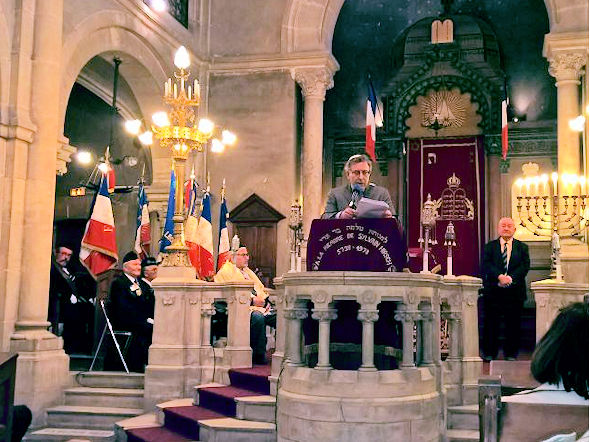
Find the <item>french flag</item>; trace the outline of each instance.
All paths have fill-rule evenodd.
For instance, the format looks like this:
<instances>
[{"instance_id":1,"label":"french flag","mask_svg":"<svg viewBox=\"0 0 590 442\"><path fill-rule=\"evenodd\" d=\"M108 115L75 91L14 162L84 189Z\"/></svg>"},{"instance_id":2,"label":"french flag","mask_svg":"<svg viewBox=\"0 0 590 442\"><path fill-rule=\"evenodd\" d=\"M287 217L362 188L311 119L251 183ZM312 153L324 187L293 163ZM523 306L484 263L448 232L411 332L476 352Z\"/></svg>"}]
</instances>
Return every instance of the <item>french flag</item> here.
<instances>
[{"instance_id":1,"label":"french flag","mask_svg":"<svg viewBox=\"0 0 590 442\"><path fill-rule=\"evenodd\" d=\"M143 182L140 182L138 192L138 201L137 222L135 244L134 249L141 259L142 259L149 255L149 251L151 239L151 229L149 217L148 201Z\"/></svg>"},{"instance_id":2,"label":"french flag","mask_svg":"<svg viewBox=\"0 0 590 442\"><path fill-rule=\"evenodd\" d=\"M502 116L501 114L502 122L502 130L501 134L502 144L502 157L505 161L507 156L508 150L508 127L507 108L508 104L507 99L502 101Z\"/></svg>"},{"instance_id":3,"label":"french flag","mask_svg":"<svg viewBox=\"0 0 590 442\"><path fill-rule=\"evenodd\" d=\"M184 199L185 209L189 215L191 211L191 207L195 206L197 195L197 184L195 180L194 169L193 170L189 180L187 180L185 184L184 195Z\"/></svg>"},{"instance_id":4,"label":"french flag","mask_svg":"<svg viewBox=\"0 0 590 442\"><path fill-rule=\"evenodd\" d=\"M230 246L229 235L227 225L228 212L225 197L223 197L220 209L219 241L218 253L217 266L217 271L221 268L226 261L230 259Z\"/></svg>"},{"instance_id":5,"label":"french flag","mask_svg":"<svg viewBox=\"0 0 590 442\"><path fill-rule=\"evenodd\" d=\"M213 242L211 218L211 200L208 191L203 198L201 215L196 228L195 236L193 240L197 247L197 264L196 269L200 279L212 278L215 273L215 269L213 251Z\"/></svg>"},{"instance_id":6,"label":"french flag","mask_svg":"<svg viewBox=\"0 0 590 442\"><path fill-rule=\"evenodd\" d=\"M99 191L96 197L90 219L88 220L83 238L82 239L80 253L79 257L82 264L88 269L91 274L95 276L106 271L114 266L118 259L115 226L111 202L108 191L107 182L107 178L103 175L100 182Z\"/></svg>"},{"instance_id":7,"label":"french flag","mask_svg":"<svg viewBox=\"0 0 590 442\"><path fill-rule=\"evenodd\" d=\"M365 151L374 163L376 160L375 150L376 134L376 119L377 101L376 94L371 81L369 79L366 121L366 140Z\"/></svg>"},{"instance_id":8,"label":"french flag","mask_svg":"<svg viewBox=\"0 0 590 442\"><path fill-rule=\"evenodd\" d=\"M190 197L190 204L187 209L188 213L184 229L186 246L189 248L188 253L191 264L196 270L198 275L200 267L200 254L198 242L198 215L197 217L196 183L193 183L194 187L194 191L191 187L190 192L194 192L194 198Z\"/></svg>"}]
</instances>

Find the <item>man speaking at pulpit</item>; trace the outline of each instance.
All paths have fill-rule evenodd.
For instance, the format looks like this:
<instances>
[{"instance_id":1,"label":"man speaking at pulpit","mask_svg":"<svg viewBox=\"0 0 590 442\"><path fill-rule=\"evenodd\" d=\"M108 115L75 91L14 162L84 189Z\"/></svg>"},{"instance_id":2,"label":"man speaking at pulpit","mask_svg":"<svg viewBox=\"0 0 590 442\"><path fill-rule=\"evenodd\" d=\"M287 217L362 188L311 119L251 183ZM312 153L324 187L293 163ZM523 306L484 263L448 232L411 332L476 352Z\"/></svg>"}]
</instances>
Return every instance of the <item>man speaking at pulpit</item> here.
<instances>
[{"instance_id":1,"label":"man speaking at pulpit","mask_svg":"<svg viewBox=\"0 0 590 442\"><path fill-rule=\"evenodd\" d=\"M381 201L387 204L387 209L383 205L383 210L380 211L378 217L388 218L393 216L394 210L390 195L386 188L370 183L370 177L372 170L372 161L366 154L358 154L350 157L345 164L344 171L348 184L335 188L330 191L326 205L325 211L321 218L328 219L349 219L356 218L358 214L357 210L357 206L363 198L370 200Z\"/></svg>"}]
</instances>

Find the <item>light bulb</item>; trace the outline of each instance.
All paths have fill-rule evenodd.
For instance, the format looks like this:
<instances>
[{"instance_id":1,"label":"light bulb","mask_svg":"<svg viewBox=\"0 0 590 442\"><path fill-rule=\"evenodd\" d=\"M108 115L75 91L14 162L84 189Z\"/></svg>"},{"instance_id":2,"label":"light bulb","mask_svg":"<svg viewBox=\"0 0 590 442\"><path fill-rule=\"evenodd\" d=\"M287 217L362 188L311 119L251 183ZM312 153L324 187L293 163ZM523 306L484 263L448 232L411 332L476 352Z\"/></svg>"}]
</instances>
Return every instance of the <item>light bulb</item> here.
<instances>
[{"instance_id":1,"label":"light bulb","mask_svg":"<svg viewBox=\"0 0 590 442\"><path fill-rule=\"evenodd\" d=\"M570 120L569 121L569 125L570 129L574 131L581 132L584 130L585 121L585 117L582 115L580 115Z\"/></svg>"},{"instance_id":2,"label":"light bulb","mask_svg":"<svg viewBox=\"0 0 590 442\"><path fill-rule=\"evenodd\" d=\"M222 143L229 146L234 145L237 139L236 135L234 134L228 130L223 130L222 133Z\"/></svg>"},{"instance_id":3,"label":"light bulb","mask_svg":"<svg viewBox=\"0 0 590 442\"><path fill-rule=\"evenodd\" d=\"M156 126L160 127L164 127L169 125L170 124L167 113L163 111L155 112L152 116L152 120Z\"/></svg>"},{"instance_id":4,"label":"light bulb","mask_svg":"<svg viewBox=\"0 0 590 442\"><path fill-rule=\"evenodd\" d=\"M190 59L189 54L187 50L184 46L180 46L180 48L176 51L174 59L174 65L180 69L187 69L190 65Z\"/></svg>"},{"instance_id":5,"label":"light bulb","mask_svg":"<svg viewBox=\"0 0 590 442\"><path fill-rule=\"evenodd\" d=\"M223 143L218 139L213 139L211 145L211 152L217 153L221 153L224 151L225 147Z\"/></svg>"},{"instance_id":6,"label":"light bulb","mask_svg":"<svg viewBox=\"0 0 590 442\"><path fill-rule=\"evenodd\" d=\"M141 121L137 119L133 120L127 120L125 123L125 128L127 132L133 135L137 135L138 134L141 127Z\"/></svg>"},{"instance_id":7,"label":"light bulb","mask_svg":"<svg viewBox=\"0 0 590 442\"><path fill-rule=\"evenodd\" d=\"M83 165L87 165L91 163L92 159L92 155L90 152L86 151L79 151L76 156L78 162Z\"/></svg>"},{"instance_id":8,"label":"light bulb","mask_svg":"<svg viewBox=\"0 0 590 442\"><path fill-rule=\"evenodd\" d=\"M167 10L167 2L164 0L151 0L151 8L158 12L163 12Z\"/></svg>"},{"instance_id":9,"label":"light bulb","mask_svg":"<svg viewBox=\"0 0 590 442\"><path fill-rule=\"evenodd\" d=\"M147 131L145 132L144 132L138 136L140 143L146 146L152 145L153 143L153 134L151 131Z\"/></svg>"},{"instance_id":10,"label":"light bulb","mask_svg":"<svg viewBox=\"0 0 590 442\"><path fill-rule=\"evenodd\" d=\"M543 183L547 183L549 178L547 174L542 174L540 177L540 178Z\"/></svg>"},{"instance_id":11,"label":"light bulb","mask_svg":"<svg viewBox=\"0 0 590 442\"><path fill-rule=\"evenodd\" d=\"M213 131L214 127L214 123L211 121L207 119L203 118L204 119L200 119L198 125L198 129L201 133L205 134L209 134Z\"/></svg>"},{"instance_id":12,"label":"light bulb","mask_svg":"<svg viewBox=\"0 0 590 442\"><path fill-rule=\"evenodd\" d=\"M98 165L98 169L104 174L108 173L109 169L109 167L106 163L102 162Z\"/></svg>"}]
</instances>

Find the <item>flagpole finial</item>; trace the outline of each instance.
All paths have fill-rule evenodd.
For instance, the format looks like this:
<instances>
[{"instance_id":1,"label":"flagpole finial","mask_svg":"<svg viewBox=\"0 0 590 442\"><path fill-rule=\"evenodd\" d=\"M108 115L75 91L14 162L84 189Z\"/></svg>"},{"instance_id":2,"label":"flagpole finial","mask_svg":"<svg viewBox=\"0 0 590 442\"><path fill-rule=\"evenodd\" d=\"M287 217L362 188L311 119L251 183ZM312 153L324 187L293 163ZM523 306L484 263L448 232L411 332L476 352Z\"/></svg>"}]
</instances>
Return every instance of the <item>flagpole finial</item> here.
<instances>
[{"instance_id":1,"label":"flagpole finial","mask_svg":"<svg viewBox=\"0 0 590 442\"><path fill-rule=\"evenodd\" d=\"M190 176L190 179L194 181L196 177L194 170L194 166L193 164Z\"/></svg>"}]
</instances>

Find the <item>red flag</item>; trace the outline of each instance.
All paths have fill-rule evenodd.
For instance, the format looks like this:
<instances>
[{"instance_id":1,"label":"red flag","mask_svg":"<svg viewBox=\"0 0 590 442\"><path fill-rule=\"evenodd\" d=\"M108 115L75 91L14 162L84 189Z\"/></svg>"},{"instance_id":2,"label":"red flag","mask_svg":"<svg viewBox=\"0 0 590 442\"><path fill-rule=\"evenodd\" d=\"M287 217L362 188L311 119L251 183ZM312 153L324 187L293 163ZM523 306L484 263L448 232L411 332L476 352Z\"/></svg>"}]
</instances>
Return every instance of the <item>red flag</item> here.
<instances>
[{"instance_id":1,"label":"red flag","mask_svg":"<svg viewBox=\"0 0 590 442\"><path fill-rule=\"evenodd\" d=\"M108 193L106 177L103 175L93 208L91 216L87 223L85 232L82 240L80 254L80 259L83 265L95 276L113 267L118 260L114 219L112 209L111 201Z\"/></svg>"},{"instance_id":2,"label":"red flag","mask_svg":"<svg viewBox=\"0 0 590 442\"><path fill-rule=\"evenodd\" d=\"M508 149L508 129L507 106L507 100L503 100L502 103L502 159L506 160Z\"/></svg>"}]
</instances>

